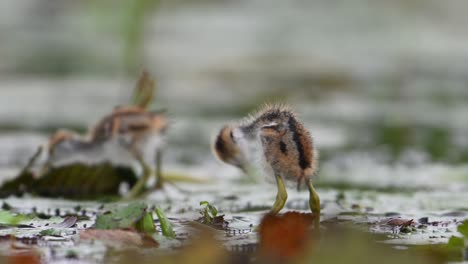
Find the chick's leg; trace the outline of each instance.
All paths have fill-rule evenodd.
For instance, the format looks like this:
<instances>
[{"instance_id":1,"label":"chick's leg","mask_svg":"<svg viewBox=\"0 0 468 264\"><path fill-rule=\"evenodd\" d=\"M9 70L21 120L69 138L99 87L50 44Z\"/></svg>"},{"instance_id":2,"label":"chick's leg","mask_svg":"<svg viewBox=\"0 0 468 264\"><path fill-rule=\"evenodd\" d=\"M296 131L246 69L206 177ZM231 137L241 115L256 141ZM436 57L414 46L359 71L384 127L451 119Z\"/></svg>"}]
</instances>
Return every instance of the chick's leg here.
<instances>
[{"instance_id":1,"label":"chick's leg","mask_svg":"<svg viewBox=\"0 0 468 264\"><path fill-rule=\"evenodd\" d=\"M316 219L315 221L316 227L319 227L320 223L320 213L321 209L320 204L320 199L318 195L318 194L314 188L312 183L310 180L306 180L306 183L310 194L309 201L309 205L311 210L314 214Z\"/></svg>"},{"instance_id":2,"label":"chick's leg","mask_svg":"<svg viewBox=\"0 0 468 264\"><path fill-rule=\"evenodd\" d=\"M277 194L275 202L271 210L270 211L271 213L276 214L283 208L286 202L288 196L282 177L278 175L275 175L277 186Z\"/></svg>"},{"instance_id":3,"label":"chick's leg","mask_svg":"<svg viewBox=\"0 0 468 264\"><path fill-rule=\"evenodd\" d=\"M156 179L156 182L155 189L161 189L163 186L162 167L162 150L157 150L156 153L155 163L156 169L155 175Z\"/></svg>"},{"instance_id":4,"label":"chick's leg","mask_svg":"<svg viewBox=\"0 0 468 264\"><path fill-rule=\"evenodd\" d=\"M138 196L143 190L148 180L152 173L152 169L151 168L144 160L140 152L139 151L134 149L133 154L136 159L142 168L143 169L143 173L141 177L137 182L132 188L127 195L127 198L134 198Z\"/></svg>"}]
</instances>

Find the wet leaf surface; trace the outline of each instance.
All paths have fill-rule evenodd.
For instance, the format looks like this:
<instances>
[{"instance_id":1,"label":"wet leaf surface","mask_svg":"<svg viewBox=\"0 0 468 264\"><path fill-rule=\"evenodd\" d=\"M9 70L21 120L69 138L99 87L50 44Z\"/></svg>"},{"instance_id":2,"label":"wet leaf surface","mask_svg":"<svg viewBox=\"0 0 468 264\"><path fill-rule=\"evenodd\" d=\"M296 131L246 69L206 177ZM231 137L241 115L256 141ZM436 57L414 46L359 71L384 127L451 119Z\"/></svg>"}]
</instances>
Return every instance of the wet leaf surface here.
<instances>
[{"instance_id":1,"label":"wet leaf surface","mask_svg":"<svg viewBox=\"0 0 468 264\"><path fill-rule=\"evenodd\" d=\"M141 220L146 213L147 205L143 203L139 202L135 202L122 207L118 207L97 216L95 226L96 229L113 229L130 228L134 226L139 220Z\"/></svg>"}]
</instances>

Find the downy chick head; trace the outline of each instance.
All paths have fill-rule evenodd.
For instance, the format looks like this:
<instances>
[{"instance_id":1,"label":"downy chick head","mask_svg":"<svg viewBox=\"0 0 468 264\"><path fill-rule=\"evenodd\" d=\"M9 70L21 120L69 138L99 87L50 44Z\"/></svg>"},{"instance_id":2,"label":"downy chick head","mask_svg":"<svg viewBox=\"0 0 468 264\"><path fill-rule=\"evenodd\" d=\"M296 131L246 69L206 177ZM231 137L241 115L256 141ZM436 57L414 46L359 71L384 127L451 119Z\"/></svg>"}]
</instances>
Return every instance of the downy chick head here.
<instances>
[{"instance_id":1,"label":"downy chick head","mask_svg":"<svg viewBox=\"0 0 468 264\"><path fill-rule=\"evenodd\" d=\"M295 114L288 106L281 104L265 104L262 108L254 113L249 115L244 121L240 127L240 129L245 136L250 139L254 139L258 135L259 131L262 127L267 126L273 124L287 124L290 118L295 118Z\"/></svg>"},{"instance_id":2,"label":"downy chick head","mask_svg":"<svg viewBox=\"0 0 468 264\"><path fill-rule=\"evenodd\" d=\"M212 148L213 152L218 159L224 162L232 165L239 168L245 172L247 168L247 163L246 154L242 147L240 142L241 138L235 136L235 126L229 125L225 125L220 131L216 137Z\"/></svg>"}]
</instances>

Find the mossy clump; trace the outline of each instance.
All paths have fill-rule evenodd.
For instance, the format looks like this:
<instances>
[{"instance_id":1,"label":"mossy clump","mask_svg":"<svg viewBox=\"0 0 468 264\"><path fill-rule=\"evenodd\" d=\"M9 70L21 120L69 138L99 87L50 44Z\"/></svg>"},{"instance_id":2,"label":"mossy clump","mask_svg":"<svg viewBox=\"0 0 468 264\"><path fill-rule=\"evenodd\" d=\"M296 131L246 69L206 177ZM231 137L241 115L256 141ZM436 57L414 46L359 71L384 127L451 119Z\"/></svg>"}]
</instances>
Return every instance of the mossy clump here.
<instances>
[{"instance_id":1,"label":"mossy clump","mask_svg":"<svg viewBox=\"0 0 468 264\"><path fill-rule=\"evenodd\" d=\"M119 166L115 166L109 163L105 163L93 165L77 163L54 168L51 168L48 172L36 179L31 171L23 171L19 176L12 180L5 182L0 188L0 197L6 197L12 195L20 196L26 193L46 197L62 197L72 199L91 199L118 196L120 184L127 183L131 188L136 182L137 178L135 173L131 168Z\"/></svg>"}]
</instances>

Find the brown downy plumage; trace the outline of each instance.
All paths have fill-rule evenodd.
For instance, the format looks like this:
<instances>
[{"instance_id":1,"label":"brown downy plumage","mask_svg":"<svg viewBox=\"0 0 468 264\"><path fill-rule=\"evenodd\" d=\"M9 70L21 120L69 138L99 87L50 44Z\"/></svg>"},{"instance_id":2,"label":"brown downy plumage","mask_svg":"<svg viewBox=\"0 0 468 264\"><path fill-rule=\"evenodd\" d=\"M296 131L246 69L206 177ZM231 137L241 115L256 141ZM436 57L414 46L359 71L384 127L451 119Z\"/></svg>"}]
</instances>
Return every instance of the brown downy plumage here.
<instances>
[{"instance_id":1,"label":"brown downy plumage","mask_svg":"<svg viewBox=\"0 0 468 264\"><path fill-rule=\"evenodd\" d=\"M313 140L309 132L297 118L296 114L287 105L267 104L259 111L249 117L240 127L241 131L249 138L254 138L259 134L262 145L264 157L274 171L286 179L291 180L297 180L298 186L305 180L309 180L315 173L317 169L317 152L314 147Z\"/></svg>"},{"instance_id":2,"label":"brown downy plumage","mask_svg":"<svg viewBox=\"0 0 468 264\"><path fill-rule=\"evenodd\" d=\"M290 118L287 124L272 124L264 126L260 129L260 138L262 145L264 158L275 174L279 175L287 180L297 181L298 189L302 183L309 180L315 173L317 169L317 155L313 145L312 139L308 131L294 118Z\"/></svg>"}]
</instances>

